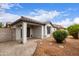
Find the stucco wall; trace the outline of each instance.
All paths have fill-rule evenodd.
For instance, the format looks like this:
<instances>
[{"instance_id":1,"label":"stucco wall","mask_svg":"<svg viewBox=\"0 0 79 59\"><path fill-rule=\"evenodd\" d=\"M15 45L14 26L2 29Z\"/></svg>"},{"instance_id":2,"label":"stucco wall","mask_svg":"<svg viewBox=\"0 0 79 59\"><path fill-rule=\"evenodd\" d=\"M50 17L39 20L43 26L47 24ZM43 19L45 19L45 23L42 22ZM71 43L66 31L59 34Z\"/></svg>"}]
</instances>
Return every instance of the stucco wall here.
<instances>
[{"instance_id":1,"label":"stucco wall","mask_svg":"<svg viewBox=\"0 0 79 59\"><path fill-rule=\"evenodd\" d=\"M11 40L15 40L15 29L7 28L0 28L0 42L8 41Z\"/></svg>"},{"instance_id":2,"label":"stucco wall","mask_svg":"<svg viewBox=\"0 0 79 59\"><path fill-rule=\"evenodd\" d=\"M55 30L53 29L56 29L52 27L51 24L49 24L49 23L45 25L45 31L44 29L45 36L44 34L45 38L46 38L50 37ZM47 26L51 27L50 32L50 34L47 34Z\"/></svg>"},{"instance_id":3,"label":"stucco wall","mask_svg":"<svg viewBox=\"0 0 79 59\"><path fill-rule=\"evenodd\" d=\"M12 40L16 40L16 29L10 29L11 31L11 33L12 35L11 34Z\"/></svg>"},{"instance_id":4,"label":"stucco wall","mask_svg":"<svg viewBox=\"0 0 79 59\"><path fill-rule=\"evenodd\" d=\"M21 40L22 39L21 36L21 29L22 28L18 27L16 29L16 40Z\"/></svg>"},{"instance_id":5,"label":"stucco wall","mask_svg":"<svg viewBox=\"0 0 79 59\"><path fill-rule=\"evenodd\" d=\"M38 27L33 27L32 30L32 37L37 38L41 38L41 26L36 26Z\"/></svg>"}]
</instances>

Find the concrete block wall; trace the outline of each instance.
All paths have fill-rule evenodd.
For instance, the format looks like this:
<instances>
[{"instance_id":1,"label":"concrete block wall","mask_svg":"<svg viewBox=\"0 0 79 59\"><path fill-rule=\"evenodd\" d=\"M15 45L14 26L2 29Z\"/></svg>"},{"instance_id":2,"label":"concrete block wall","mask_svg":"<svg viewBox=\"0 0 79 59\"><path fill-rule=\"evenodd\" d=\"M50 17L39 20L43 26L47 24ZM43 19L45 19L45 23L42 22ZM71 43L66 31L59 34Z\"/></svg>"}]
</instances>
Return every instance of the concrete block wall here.
<instances>
[{"instance_id":1,"label":"concrete block wall","mask_svg":"<svg viewBox=\"0 0 79 59\"><path fill-rule=\"evenodd\" d=\"M15 33L15 29L7 28L0 28L0 42L8 41L11 40L15 40L15 35L16 37Z\"/></svg>"}]
</instances>

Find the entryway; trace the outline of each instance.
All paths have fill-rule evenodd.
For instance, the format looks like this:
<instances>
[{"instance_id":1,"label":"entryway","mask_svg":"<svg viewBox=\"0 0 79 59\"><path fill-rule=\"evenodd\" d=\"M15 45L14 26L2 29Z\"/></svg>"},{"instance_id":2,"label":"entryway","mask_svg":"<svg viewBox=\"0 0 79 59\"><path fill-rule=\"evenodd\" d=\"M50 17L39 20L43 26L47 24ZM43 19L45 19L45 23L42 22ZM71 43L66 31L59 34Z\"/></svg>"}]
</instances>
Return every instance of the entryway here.
<instances>
[{"instance_id":1,"label":"entryway","mask_svg":"<svg viewBox=\"0 0 79 59\"><path fill-rule=\"evenodd\" d=\"M27 37L30 37L30 27L28 27L27 30Z\"/></svg>"}]
</instances>

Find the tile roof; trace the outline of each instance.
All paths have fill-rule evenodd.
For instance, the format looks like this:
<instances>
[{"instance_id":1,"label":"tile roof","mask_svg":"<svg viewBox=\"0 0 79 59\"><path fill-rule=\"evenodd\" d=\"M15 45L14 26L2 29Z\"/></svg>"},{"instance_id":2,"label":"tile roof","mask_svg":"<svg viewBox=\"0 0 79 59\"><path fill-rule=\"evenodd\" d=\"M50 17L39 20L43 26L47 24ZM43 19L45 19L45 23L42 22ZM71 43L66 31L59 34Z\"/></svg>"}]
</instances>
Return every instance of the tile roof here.
<instances>
[{"instance_id":1,"label":"tile roof","mask_svg":"<svg viewBox=\"0 0 79 59\"><path fill-rule=\"evenodd\" d=\"M43 22L37 21L33 19L27 17L21 16L21 18L20 18L11 24L12 25L14 25L19 22L26 22L33 23L43 25L47 24L45 23L47 22Z\"/></svg>"}]
</instances>

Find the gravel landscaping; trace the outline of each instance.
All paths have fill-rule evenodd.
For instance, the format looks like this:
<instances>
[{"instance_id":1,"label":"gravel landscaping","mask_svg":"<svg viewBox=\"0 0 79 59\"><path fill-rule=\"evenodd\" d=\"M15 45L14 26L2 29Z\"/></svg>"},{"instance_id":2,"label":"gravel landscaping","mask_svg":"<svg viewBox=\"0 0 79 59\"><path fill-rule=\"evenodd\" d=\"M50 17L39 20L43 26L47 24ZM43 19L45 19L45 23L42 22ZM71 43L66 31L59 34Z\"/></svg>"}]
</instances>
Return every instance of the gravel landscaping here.
<instances>
[{"instance_id":1,"label":"gravel landscaping","mask_svg":"<svg viewBox=\"0 0 79 59\"><path fill-rule=\"evenodd\" d=\"M79 39L74 39L71 37L66 38L66 41L62 44L58 44L52 39L51 41L47 40L38 41L37 43L37 47L35 52L34 55L35 56L79 56ZM50 38L49 37L49 39L50 39Z\"/></svg>"}]
</instances>

